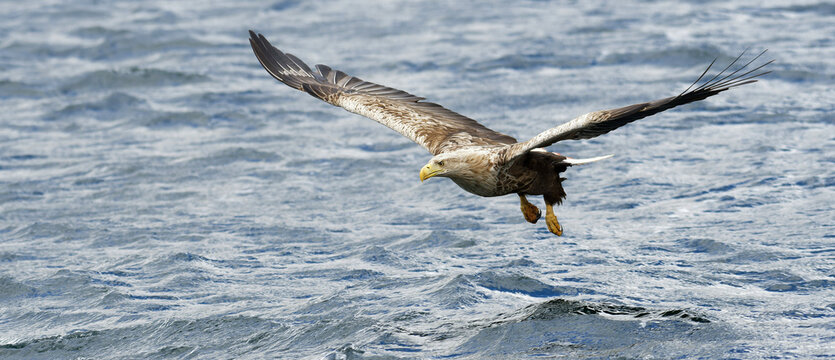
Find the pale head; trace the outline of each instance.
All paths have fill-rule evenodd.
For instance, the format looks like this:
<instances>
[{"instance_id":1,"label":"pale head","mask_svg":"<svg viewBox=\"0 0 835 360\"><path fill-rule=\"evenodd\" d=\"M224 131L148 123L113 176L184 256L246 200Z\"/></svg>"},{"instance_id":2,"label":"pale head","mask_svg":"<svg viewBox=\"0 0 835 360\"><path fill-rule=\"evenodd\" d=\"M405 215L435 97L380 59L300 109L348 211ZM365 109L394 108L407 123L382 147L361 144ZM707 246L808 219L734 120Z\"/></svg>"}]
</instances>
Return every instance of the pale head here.
<instances>
[{"instance_id":1,"label":"pale head","mask_svg":"<svg viewBox=\"0 0 835 360\"><path fill-rule=\"evenodd\" d=\"M424 181L432 177L439 176L457 179L473 177L479 171L478 167L484 162L485 157L482 152L471 150L458 150L458 151L443 153L435 156L420 170L420 180Z\"/></svg>"}]
</instances>

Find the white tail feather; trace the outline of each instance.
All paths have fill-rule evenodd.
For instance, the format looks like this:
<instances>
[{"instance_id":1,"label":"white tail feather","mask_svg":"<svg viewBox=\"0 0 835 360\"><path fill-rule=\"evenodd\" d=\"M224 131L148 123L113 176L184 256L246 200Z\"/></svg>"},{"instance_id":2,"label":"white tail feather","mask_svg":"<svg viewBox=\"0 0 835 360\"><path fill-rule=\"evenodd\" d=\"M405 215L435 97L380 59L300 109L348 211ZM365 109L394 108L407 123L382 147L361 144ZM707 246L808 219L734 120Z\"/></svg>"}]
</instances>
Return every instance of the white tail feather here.
<instances>
[{"instance_id":1,"label":"white tail feather","mask_svg":"<svg viewBox=\"0 0 835 360\"><path fill-rule=\"evenodd\" d=\"M563 163L566 163L572 165L581 165L603 160L610 158L614 156L614 154L610 154L608 155L583 159L576 159L567 157L563 161Z\"/></svg>"}]
</instances>

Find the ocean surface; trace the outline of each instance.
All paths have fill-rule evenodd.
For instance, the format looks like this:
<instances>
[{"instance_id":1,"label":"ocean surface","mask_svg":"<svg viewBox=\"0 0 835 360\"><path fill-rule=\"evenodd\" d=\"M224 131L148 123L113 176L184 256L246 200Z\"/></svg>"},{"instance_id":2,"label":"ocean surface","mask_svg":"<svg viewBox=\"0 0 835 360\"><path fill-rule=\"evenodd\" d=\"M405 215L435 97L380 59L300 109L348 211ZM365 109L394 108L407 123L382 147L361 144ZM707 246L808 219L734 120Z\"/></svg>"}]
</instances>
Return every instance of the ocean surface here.
<instances>
[{"instance_id":1,"label":"ocean surface","mask_svg":"<svg viewBox=\"0 0 835 360\"><path fill-rule=\"evenodd\" d=\"M316 2L285 0L248 2L88 1L0 1L0 359L691 359L795 359L835 358L835 9L830 1L722 1ZM765 49L773 71L756 83L647 118L592 140L559 142L548 149L578 158L615 154L613 159L568 169L564 185L569 197L556 211L566 232L561 238L523 220L517 197L480 198L436 177L422 184L417 174L431 155L394 131L277 83L258 63L247 41L250 28L312 65L320 62L358 77L423 96L521 140L587 112L618 107L679 94L716 58L720 69L747 48L745 59Z\"/></svg>"}]
</instances>

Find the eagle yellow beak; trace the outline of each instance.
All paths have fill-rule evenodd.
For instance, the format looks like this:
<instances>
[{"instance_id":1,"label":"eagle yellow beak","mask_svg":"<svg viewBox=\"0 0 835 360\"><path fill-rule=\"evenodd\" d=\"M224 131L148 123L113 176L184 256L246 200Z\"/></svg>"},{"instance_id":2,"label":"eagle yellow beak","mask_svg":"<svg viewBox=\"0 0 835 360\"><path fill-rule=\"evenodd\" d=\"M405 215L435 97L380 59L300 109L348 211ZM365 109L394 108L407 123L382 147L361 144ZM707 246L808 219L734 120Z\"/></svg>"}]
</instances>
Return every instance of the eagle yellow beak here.
<instances>
[{"instance_id":1,"label":"eagle yellow beak","mask_svg":"<svg viewBox=\"0 0 835 360\"><path fill-rule=\"evenodd\" d=\"M421 182L425 181L425 180L437 175L443 171L441 167L434 163L429 163L422 168L419 174Z\"/></svg>"}]
</instances>

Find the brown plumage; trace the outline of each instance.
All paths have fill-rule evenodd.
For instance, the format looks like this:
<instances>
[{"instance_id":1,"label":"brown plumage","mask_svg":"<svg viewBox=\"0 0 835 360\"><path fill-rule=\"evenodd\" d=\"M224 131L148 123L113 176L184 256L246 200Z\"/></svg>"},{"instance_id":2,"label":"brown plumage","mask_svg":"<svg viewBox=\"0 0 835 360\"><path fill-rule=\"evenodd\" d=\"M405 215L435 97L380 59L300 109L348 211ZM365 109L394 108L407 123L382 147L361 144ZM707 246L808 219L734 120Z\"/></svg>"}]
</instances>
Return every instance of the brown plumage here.
<instances>
[{"instance_id":1,"label":"brown plumage","mask_svg":"<svg viewBox=\"0 0 835 360\"><path fill-rule=\"evenodd\" d=\"M514 138L490 129L467 117L403 91L364 81L324 65L316 65L316 72L292 54L282 52L270 44L264 36L250 31L250 43L257 58L270 75L287 85L331 104L372 119L400 133L427 149L434 157L420 170L421 181L434 176L448 177L465 190L481 196L497 196L515 193L519 195L523 214L528 221L535 223L540 217L539 209L526 201L525 195L543 195L547 209L546 219L549 230L560 236L563 231L553 212L552 205L560 203L565 196L560 175L568 167L608 158L575 159L543 150L548 146L561 140L594 138L626 124L674 107L707 98L733 87L755 82L755 78L769 72L756 72L773 61L769 61L750 70L740 73L762 55L764 51L730 74L723 75L741 58L742 54L718 74L700 85L696 86L713 64L685 91L676 96L615 109L592 112L545 131L524 142L517 142Z\"/></svg>"}]
</instances>

